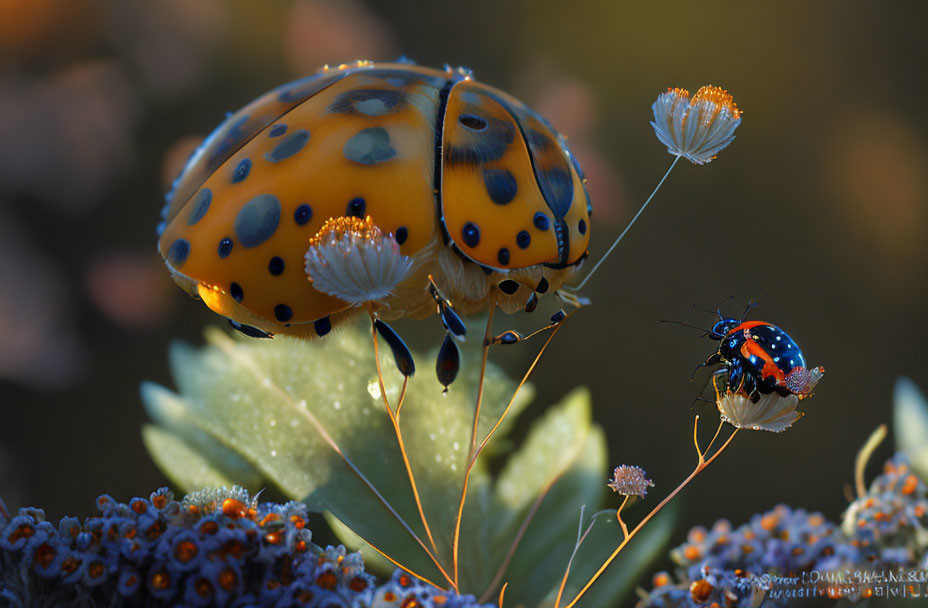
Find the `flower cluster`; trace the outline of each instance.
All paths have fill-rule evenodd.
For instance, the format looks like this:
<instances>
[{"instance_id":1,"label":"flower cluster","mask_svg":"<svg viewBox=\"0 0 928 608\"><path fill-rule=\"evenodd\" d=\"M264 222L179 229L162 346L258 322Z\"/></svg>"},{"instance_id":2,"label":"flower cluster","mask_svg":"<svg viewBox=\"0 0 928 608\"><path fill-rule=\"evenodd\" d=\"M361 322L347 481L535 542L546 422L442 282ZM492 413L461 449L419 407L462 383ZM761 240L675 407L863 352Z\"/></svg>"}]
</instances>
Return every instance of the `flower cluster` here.
<instances>
[{"instance_id":1,"label":"flower cluster","mask_svg":"<svg viewBox=\"0 0 928 608\"><path fill-rule=\"evenodd\" d=\"M156 491L148 498L133 498L127 505L102 494L96 501L102 515L81 520L65 516L57 526L46 520L43 510L26 507L11 517L0 507L0 598L13 605L82 606L257 606L398 607L411 597L426 607L462 608L477 605L471 596L452 596L400 573L378 589L372 576L365 572L360 553L348 554L343 546L322 548L312 544L305 506L300 503L258 503L239 487L194 493L177 502L166 488Z\"/></svg>"},{"instance_id":2,"label":"flower cluster","mask_svg":"<svg viewBox=\"0 0 928 608\"><path fill-rule=\"evenodd\" d=\"M661 608L707 606L713 603L723 606L758 606L762 600L783 606L787 601L788 594L777 594L773 589L800 585L803 573L890 570L925 565L928 504L925 485L909 471L902 455L887 462L883 474L874 481L866 494L853 502L846 513L843 527L830 522L820 514L797 510L781 505L766 513L754 516L750 522L735 529L726 520L719 520L710 530L700 527L690 530L686 542L673 550L670 557L681 567L675 577L663 571L652 578L653 590L638 604L638 608ZM815 591L819 597L833 595L838 590L823 579ZM866 595L866 588L860 588L861 594Z\"/></svg>"},{"instance_id":3,"label":"flower cluster","mask_svg":"<svg viewBox=\"0 0 928 608\"><path fill-rule=\"evenodd\" d=\"M647 494L647 488L654 486L654 482L647 478L646 472L639 467L631 465L621 465L614 469L613 478L606 484L615 492L624 496L629 496L633 495L643 497Z\"/></svg>"}]
</instances>

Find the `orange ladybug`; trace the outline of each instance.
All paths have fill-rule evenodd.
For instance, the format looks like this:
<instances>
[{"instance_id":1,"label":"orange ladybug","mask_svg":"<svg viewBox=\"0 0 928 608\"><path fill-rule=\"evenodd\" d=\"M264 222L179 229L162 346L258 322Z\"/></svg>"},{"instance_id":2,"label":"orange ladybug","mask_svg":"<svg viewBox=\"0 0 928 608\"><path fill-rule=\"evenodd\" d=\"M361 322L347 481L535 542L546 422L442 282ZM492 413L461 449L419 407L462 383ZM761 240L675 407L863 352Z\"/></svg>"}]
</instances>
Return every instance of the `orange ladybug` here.
<instances>
[{"instance_id":1,"label":"orange ladybug","mask_svg":"<svg viewBox=\"0 0 928 608\"><path fill-rule=\"evenodd\" d=\"M162 214L158 248L176 282L249 335L286 334L304 337L320 336L359 310L372 309L379 318L423 317L452 305L466 315L486 308L492 300L508 313L536 304L539 296L557 290L573 275L588 252L591 207L582 172L560 137L545 119L505 92L474 81L467 70L437 70L412 65L359 62L323 70L267 93L231 115L203 142L178 177Z\"/></svg>"}]
</instances>

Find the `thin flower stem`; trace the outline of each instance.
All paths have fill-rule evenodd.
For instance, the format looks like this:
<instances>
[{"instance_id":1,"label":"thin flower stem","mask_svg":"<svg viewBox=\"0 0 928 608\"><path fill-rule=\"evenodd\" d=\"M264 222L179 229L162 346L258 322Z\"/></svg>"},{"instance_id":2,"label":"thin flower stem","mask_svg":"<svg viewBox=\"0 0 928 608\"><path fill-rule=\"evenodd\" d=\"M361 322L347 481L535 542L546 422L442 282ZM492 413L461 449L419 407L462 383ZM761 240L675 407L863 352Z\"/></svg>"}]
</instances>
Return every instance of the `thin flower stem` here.
<instances>
[{"instance_id":1,"label":"thin flower stem","mask_svg":"<svg viewBox=\"0 0 928 608\"><path fill-rule=\"evenodd\" d=\"M597 270L608 257L625 236L654 197L677 163L682 156L677 155L667 171L644 203L622 232L616 239L578 286L570 288L573 291L578 291L584 287Z\"/></svg>"},{"instance_id":2,"label":"thin flower stem","mask_svg":"<svg viewBox=\"0 0 928 608\"><path fill-rule=\"evenodd\" d=\"M419 579L437 588L441 588L441 586L422 575L417 573L409 567L404 565L396 560L376 546L365 539L366 544L368 545L378 553L393 564L395 566L405 571Z\"/></svg>"},{"instance_id":3,"label":"thin flower stem","mask_svg":"<svg viewBox=\"0 0 928 608\"><path fill-rule=\"evenodd\" d=\"M420 517L432 549L429 554L433 561L438 565L437 555L438 551L424 512L413 473L405 447L399 422L390 405L383 378L379 355L379 345L374 313L370 311L370 316L372 324L371 329L379 385L385 407L394 429L414 498Z\"/></svg>"},{"instance_id":4,"label":"thin flower stem","mask_svg":"<svg viewBox=\"0 0 928 608\"><path fill-rule=\"evenodd\" d=\"M704 453L700 458L699 462L691 474L679 485L647 515L637 525L606 560L569 604L563 608L572 608L601 575L633 537L684 488L714 461L728 446L740 429L736 428L721 447L708 459L704 461ZM555 602L555 608L559 608L559 602Z\"/></svg>"},{"instance_id":5,"label":"thin flower stem","mask_svg":"<svg viewBox=\"0 0 928 608\"><path fill-rule=\"evenodd\" d=\"M499 584L507 569L509 564L523 537L527 529L548 493L554 484L560 477L558 477L547 484L533 502L509 548L509 549L501 565L483 595L479 598L478 603L484 603L496 588Z\"/></svg>"},{"instance_id":6,"label":"thin flower stem","mask_svg":"<svg viewBox=\"0 0 928 608\"><path fill-rule=\"evenodd\" d=\"M582 528L583 508L581 508L581 515L580 526L578 530L578 537L561 581L555 603L556 608L559 604L563 595L572 565L572 563L582 543L591 530L595 522L595 516L592 518L590 523L585 532L581 536L580 532Z\"/></svg>"},{"instance_id":7,"label":"thin flower stem","mask_svg":"<svg viewBox=\"0 0 928 608\"><path fill-rule=\"evenodd\" d=\"M425 544L374 485L347 456L341 449L318 419L307 408L299 407L289 394L271 382L268 387L277 394L279 398L286 402L305 417L334 452L340 456L346 464L379 501L430 557L445 579L456 589L455 583L440 564L430 552ZM254 375L257 380L261 381L265 379L258 372L258 366L252 358L236 349L230 339L215 342L230 358L238 363L248 372Z\"/></svg>"},{"instance_id":8,"label":"thin flower stem","mask_svg":"<svg viewBox=\"0 0 928 608\"><path fill-rule=\"evenodd\" d=\"M465 472L461 496L459 503L453 538L452 550L454 571L455 575L454 579L457 584L459 546L461 525L469 484L469 476L480 453L492 437L503 421L514 403L521 389L527 381L548 346L561 328L575 311L571 311L565 318L551 333L516 388L511 399L492 429L488 433L481 443L477 447L469 459Z\"/></svg>"},{"instance_id":9,"label":"thin flower stem","mask_svg":"<svg viewBox=\"0 0 928 608\"><path fill-rule=\"evenodd\" d=\"M472 431L471 444L468 456L469 459L476 448L478 426L483 394L483 389L485 380L490 344L490 339L492 335L492 324L496 307L495 295L491 297L482 350L482 358L479 378L478 387Z\"/></svg>"},{"instance_id":10,"label":"thin flower stem","mask_svg":"<svg viewBox=\"0 0 928 608\"><path fill-rule=\"evenodd\" d=\"M402 385L395 413L396 420L398 425L400 424L400 416L402 407L405 401L408 385L409 377L404 376L403 385Z\"/></svg>"},{"instance_id":11,"label":"thin flower stem","mask_svg":"<svg viewBox=\"0 0 928 608\"><path fill-rule=\"evenodd\" d=\"M885 424L881 424L869 437L862 448L859 451L855 460L854 476L856 493L858 498L862 498L867 492L866 485L864 477L867 463L875 450L885 438L887 434L887 428Z\"/></svg>"},{"instance_id":12,"label":"thin flower stem","mask_svg":"<svg viewBox=\"0 0 928 608\"><path fill-rule=\"evenodd\" d=\"M628 528L621 516L621 512L629 501L630 496L626 495L623 501L619 507L616 512L616 517L621 528L624 536L624 540L627 540L629 536Z\"/></svg>"}]
</instances>

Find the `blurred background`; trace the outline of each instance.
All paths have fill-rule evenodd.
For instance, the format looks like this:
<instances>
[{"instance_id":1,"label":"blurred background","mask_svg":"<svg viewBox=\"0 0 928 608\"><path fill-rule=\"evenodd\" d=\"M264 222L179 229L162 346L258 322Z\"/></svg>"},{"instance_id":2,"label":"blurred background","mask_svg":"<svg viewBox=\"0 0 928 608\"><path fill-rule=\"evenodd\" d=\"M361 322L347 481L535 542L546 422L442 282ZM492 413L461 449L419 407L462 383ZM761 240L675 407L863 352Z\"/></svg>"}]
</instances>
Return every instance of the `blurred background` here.
<instances>
[{"instance_id":1,"label":"blurred background","mask_svg":"<svg viewBox=\"0 0 928 608\"><path fill-rule=\"evenodd\" d=\"M928 296L928 134L925 5L833 1L813 3L646 3L470 0L466 3L341 0L1 0L0 22L0 493L10 506L43 505L52 517L90 514L95 496L105 491L122 501L166 483L142 447L138 429L145 419L137 391L143 379L173 385L166 366L167 345L176 338L200 344L203 327L223 321L175 288L155 251L155 229L164 192L196 144L231 111L274 86L330 64L361 58L389 61L403 54L424 65L467 65L480 80L510 91L547 116L566 137L588 176L594 204L593 257L606 249L672 161L649 127L651 102L668 86L724 85L745 113L735 142L707 167L680 163L642 219L586 291L594 303L573 318L553 343L534 378L540 396L519 427L578 384L592 388L597 420L608 432L612 461L645 467L663 496L694 464L691 402L702 384L688 382L691 370L717 346L694 330L658 323L664 317L707 327L713 319L690 305L711 307L735 293L726 310L736 316L749 299L768 295L753 316L782 326L799 342L811 365L824 364L829 371L799 424L784 434L746 433L686 492L677 543L687 527L725 517L738 523L780 501L835 517L843 510L855 452L877 424L890 421L892 382L903 373L928 388L925 312ZM433 347L441 338L437 322L397 323L396 328L421 348ZM494 351L493 358L519 376L540 344ZM546 300L533 316L498 317L499 327L535 328L557 308ZM711 436L717 414L706 404L697 407ZM887 442L874 462L892 451Z\"/></svg>"}]
</instances>

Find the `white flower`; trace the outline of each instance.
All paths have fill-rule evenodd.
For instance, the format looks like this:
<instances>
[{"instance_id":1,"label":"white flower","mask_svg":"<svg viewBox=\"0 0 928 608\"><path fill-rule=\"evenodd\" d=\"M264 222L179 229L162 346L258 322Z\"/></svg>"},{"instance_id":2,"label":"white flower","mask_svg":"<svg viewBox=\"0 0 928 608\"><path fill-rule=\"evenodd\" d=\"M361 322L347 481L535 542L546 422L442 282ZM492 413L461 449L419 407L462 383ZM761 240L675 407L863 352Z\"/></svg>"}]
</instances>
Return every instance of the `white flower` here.
<instances>
[{"instance_id":1,"label":"white flower","mask_svg":"<svg viewBox=\"0 0 928 608\"><path fill-rule=\"evenodd\" d=\"M721 419L740 429L761 430L776 432L780 432L788 428L804 414L796 410L799 402L799 396L792 394L784 398L775 392L768 394L761 394L759 400L755 403L742 392L733 392L728 388L724 394L717 392L716 404L721 415Z\"/></svg>"},{"instance_id":2,"label":"white flower","mask_svg":"<svg viewBox=\"0 0 928 608\"><path fill-rule=\"evenodd\" d=\"M686 89L673 88L660 95L652 106L654 120L651 124L659 140L667 147L670 154L683 157L698 165L706 164L715 158L716 154L729 145L734 138L734 132L741 122L742 111L738 109L731 95L724 89L710 85L700 88L692 98Z\"/></svg>"},{"instance_id":3,"label":"white flower","mask_svg":"<svg viewBox=\"0 0 928 608\"><path fill-rule=\"evenodd\" d=\"M305 256L305 271L314 288L357 306L365 302L374 301L387 297L407 276L413 264L410 258L401 254L399 245L391 234L384 235L368 216L365 220L355 217L330 218L310 240L309 248Z\"/></svg>"}]
</instances>

